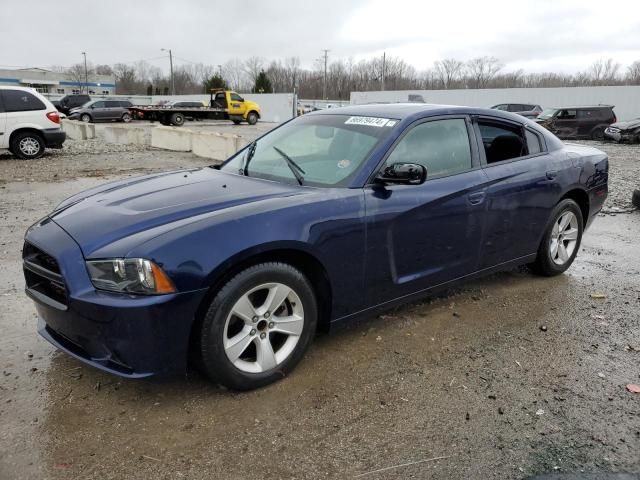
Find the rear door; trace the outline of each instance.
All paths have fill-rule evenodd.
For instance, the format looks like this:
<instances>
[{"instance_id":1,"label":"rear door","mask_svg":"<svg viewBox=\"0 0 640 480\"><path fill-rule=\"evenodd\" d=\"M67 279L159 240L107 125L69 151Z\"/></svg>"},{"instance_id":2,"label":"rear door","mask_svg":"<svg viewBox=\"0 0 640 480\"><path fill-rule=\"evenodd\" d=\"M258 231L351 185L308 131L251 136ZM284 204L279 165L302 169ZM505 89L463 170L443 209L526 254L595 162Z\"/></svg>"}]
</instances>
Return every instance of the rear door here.
<instances>
[{"instance_id":1,"label":"rear door","mask_svg":"<svg viewBox=\"0 0 640 480\"><path fill-rule=\"evenodd\" d=\"M119 119L122 115L123 109L120 101L106 101L107 118L111 120Z\"/></svg>"},{"instance_id":2,"label":"rear door","mask_svg":"<svg viewBox=\"0 0 640 480\"><path fill-rule=\"evenodd\" d=\"M479 264L481 269L492 267L536 252L541 233L546 224L558 194L558 185L554 182L559 172L548 153L541 135L519 123L491 117L479 117L474 120L475 131L484 144L481 155L484 170L491 184L486 188L487 196L487 212L486 227Z\"/></svg>"},{"instance_id":3,"label":"rear door","mask_svg":"<svg viewBox=\"0 0 640 480\"><path fill-rule=\"evenodd\" d=\"M419 291L474 272L477 268L485 215L485 193L486 177L479 165L477 146L470 139L471 123L465 115L421 121L408 129L392 148L381 168L396 163L418 163L427 167L427 181L421 185L372 185L365 187L367 223L367 291L369 304L379 304L397 297Z\"/></svg>"},{"instance_id":4,"label":"rear door","mask_svg":"<svg viewBox=\"0 0 640 480\"><path fill-rule=\"evenodd\" d=\"M578 135L587 137L591 136L592 130L602 122L600 118L601 110L597 109L582 109L577 111L577 123Z\"/></svg>"},{"instance_id":5,"label":"rear door","mask_svg":"<svg viewBox=\"0 0 640 480\"><path fill-rule=\"evenodd\" d=\"M41 124L50 122L46 119L46 112L47 106L37 97L28 91L13 89L1 89L0 94L2 97L4 108L4 133L3 137L8 136L17 128L24 124ZM4 141L8 147L9 140L7 137Z\"/></svg>"}]
</instances>

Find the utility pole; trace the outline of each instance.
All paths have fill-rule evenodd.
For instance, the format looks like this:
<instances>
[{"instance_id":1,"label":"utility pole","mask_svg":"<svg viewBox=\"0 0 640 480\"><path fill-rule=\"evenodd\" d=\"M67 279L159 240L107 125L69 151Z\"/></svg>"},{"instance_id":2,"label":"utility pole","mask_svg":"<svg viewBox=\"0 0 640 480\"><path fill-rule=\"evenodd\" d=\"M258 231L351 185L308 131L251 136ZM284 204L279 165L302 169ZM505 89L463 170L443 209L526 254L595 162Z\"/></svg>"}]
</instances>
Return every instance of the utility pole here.
<instances>
[{"instance_id":1,"label":"utility pole","mask_svg":"<svg viewBox=\"0 0 640 480\"><path fill-rule=\"evenodd\" d=\"M87 67L86 52L82 51L84 52L81 52L84 57L84 63L85 83L85 87L88 94L88 72ZM81 91L82 93L82 88Z\"/></svg>"},{"instance_id":2,"label":"utility pole","mask_svg":"<svg viewBox=\"0 0 640 480\"><path fill-rule=\"evenodd\" d=\"M323 99L327 101L327 66L328 52L331 50L325 49L323 50L324 54L323 56L324 58L324 72L323 91Z\"/></svg>"},{"instance_id":3,"label":"utility pole","mask_svg":"<svg viewBox=\"0 0 640 480\"><path fill-rule=\"evenodd\" d=\"M383 52L382 66L381 85L381 90L384 91L385 89L385 76L386 52Z\"/></svg>"},{"instance_id":4,"label":"utility pole","mask_svg":"<svg viewBox=\"0 0 640 480\"><path fill-rule=\"evenodd\" d=\"M171 94L175 96L175 89L174 74L173 69L172 54L172 50L170 49L166 49L162 48L161 51L168 51L169 55L170 65L170 70L171 90Z\"/></svg>"}]
</instances>

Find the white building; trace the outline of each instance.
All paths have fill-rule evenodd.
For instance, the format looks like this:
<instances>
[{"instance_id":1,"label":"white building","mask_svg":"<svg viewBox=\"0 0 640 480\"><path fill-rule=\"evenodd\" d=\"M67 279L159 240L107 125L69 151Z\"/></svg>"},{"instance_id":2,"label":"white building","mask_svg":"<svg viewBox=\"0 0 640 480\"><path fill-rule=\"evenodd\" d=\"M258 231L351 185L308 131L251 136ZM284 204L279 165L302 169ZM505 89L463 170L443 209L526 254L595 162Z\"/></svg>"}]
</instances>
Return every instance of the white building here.
<instances>
[{"instance_id":1,"label":"white building","mask_svg":"<svg viewBox=\"0 0 640 480\"><path fill-rule=\"evenodd\" d=\"M91 95L114 95L116 91L115 77L111 75L88 75L88 81L74 79L69 74L55 72L39 68L26 68L24 69L0 69L0 85L5 86L17 86L30 87L45 95L59 96L76 93L87 93Z\"/></svg>"}]
</instances>

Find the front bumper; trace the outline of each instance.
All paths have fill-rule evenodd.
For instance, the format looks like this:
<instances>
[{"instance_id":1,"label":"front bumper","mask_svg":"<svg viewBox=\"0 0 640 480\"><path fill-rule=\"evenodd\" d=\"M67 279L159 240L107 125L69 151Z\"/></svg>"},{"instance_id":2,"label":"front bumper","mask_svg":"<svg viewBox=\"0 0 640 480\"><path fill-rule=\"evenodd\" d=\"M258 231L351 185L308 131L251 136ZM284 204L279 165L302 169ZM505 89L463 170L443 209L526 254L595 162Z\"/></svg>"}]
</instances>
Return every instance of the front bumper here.
<instances>
[{"instance_id":1,"label":"front bumper","mask_svg":"<svg viewBox=\"0 0 640 480\"><path fill-rule=\"evenodd\" d=\"M33 266L28 269L25 261L26 294L34 300L39 320L38 330L43 337L58 348L80 360L99 369L128 378L175 375L186 372L190 332L197 310L205 294L205 290L166 295L148 296L109 293L95 290L90 282L80 248L67 233L50 219L29 230L25 238L29 251L43 251L56 261L66 292L57 296L34 281Z\"/></svg>"},{"instance_id":2,"label":"front bumper","mask_svg":"<svg viewBox=\"0 0 640 480\"><path fill-rule=\"evenodd\" d=\"M61 148L66 139L66 134L62 129L57 128L55 129L48 129L42 130L42 134L47 148Z\"/></svg>"},{"instance_id":3,"label":"front bumper","mask_svg":"<svg viewBox=\"0 0 640 480\"><path fill-rule=\"evenodd\" d=\"M605 129L604 133L604 137L605 139L612 140L616 142L620 142L622 135L620 130L618 129L613 129L609 127Z\"/></svg>"}]
</instances>

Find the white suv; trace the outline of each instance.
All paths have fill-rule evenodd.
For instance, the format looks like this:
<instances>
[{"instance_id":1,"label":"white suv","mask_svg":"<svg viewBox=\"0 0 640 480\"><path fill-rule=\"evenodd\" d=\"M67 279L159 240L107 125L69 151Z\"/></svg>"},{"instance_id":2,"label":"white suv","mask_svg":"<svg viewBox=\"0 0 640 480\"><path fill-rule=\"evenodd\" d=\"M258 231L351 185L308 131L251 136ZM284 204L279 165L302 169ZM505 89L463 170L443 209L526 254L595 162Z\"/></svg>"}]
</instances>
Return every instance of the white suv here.
<instances>
[{"instance_id":1,"label":"white suv","mask_svg":"<svg viewBox=\"0 0 640 480\"><path fill-rule=\"evenodd\" d=\"M60 126L60 115L51 102L33 89L24 87L0 86L0 151L8 150L18 157L24 159L38 158L44 153L45 147L52 148L61 148L66 137Z\"/></svg>"}]
</instances>

